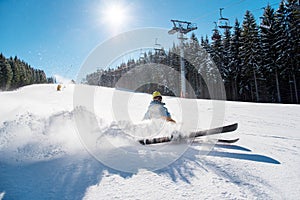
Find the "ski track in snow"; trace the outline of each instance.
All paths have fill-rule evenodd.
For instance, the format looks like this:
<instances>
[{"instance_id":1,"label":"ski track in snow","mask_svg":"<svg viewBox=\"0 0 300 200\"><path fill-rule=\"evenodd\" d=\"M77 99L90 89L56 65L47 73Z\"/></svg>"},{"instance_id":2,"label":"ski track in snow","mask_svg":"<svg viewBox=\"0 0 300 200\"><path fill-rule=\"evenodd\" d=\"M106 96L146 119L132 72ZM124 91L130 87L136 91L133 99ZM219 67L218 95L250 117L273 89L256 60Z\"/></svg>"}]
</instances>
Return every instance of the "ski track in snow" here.
<instances>
[{"instance_id":1,"label":"ski track in snow","mask_svg":"<svg viewBox=\"0 0 300 200\"><path fill-rule=\"evenodd\" d=\"M241 137L236 144L222 144L210 145L210 140L201 139L193 141L179 158L167 166L153 171L139 167L136 172L123 172L112 168L97 160L87 152L77 131L75 123L75 116L82 117L82 121L88 123L91 113L83 108L72 108L73 86L69 85L61 93L57 93L53 85L35 85L22 88L16 91L0 93L0 100L6 102L6 106L0 105L0 111L6 115L0 115L0 199L142 199L296 199L300 194L299 182L300 173L297 167L300 165L300 138L299 134L300 106L294 105L256 104L249 103L227 102L225 122L239 122L239 128L235 133L223 134L222 137ZM94 134L97 142L102 142L101 136L111 137L115 145L114 149L107 151L112 160L126 166L126 158L112 153L119 148L130 153L139 152L138 156L142 157L149 153L157 156L157 161L164 158L165 154L156 150L164 145L142 146L135 142L132 136L137 134L142 127L150 130L147 124L122 124L123 129L133 135L126 135L109 114L111 110L105 105L97 105L105 115L97 118L97 123L90 127L92 123L87 125L86 134ZM137 110L133 111L137 119L142 117L144 111L140 109L148 104L149 95L137 94ZM198 99L204 124L209 121L205 115L212 115L211 101ZM114 90L106 88L98 88L103 99L110 98ZM175 152L186 147L182 144L170 143L168 147ZM176 106L174 99L166 97L167 105L170 109ZM167 127L167 131L173 131Z\"/></svg>"},{"instance_id":2,"label":"ski track in snow","mask_svg":"<svg viewBox=\"0 0 300 200\"><path fill-rule=\"evenodd\" d=\"M267 183L259 177L254 176L242 168L237 168L233 166L230 164L223 165L218 163L207 161L204 160L204 165L206 165L210 170L211 171L216 174L215 180L216 179L223 182L230 183L235 185L235 187L238 187L238 193L242 198L246 198L251 197L251 198L272 199L265 191L269 187L270 187L268 183ZM234 193L236 194L229 193L231 192L226 192L227 195L234 196L238 194ZM260 185L256 184L260 182ZM223 183L220 187L222 187ZM225 195L224 198L226 197Z\"/></svg>"}]
</instances>

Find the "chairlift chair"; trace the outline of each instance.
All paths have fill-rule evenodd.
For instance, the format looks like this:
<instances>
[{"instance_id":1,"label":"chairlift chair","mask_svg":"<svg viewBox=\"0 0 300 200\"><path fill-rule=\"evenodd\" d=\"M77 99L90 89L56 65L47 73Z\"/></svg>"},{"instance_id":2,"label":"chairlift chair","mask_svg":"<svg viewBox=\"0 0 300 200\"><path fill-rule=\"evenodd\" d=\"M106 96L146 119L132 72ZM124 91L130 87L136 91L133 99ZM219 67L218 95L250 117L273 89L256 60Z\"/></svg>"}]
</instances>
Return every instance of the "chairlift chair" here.
<instances>
[{"instance_id":1,"label":"chairlift chair","mask_svg":"<svg viewBox=\"0 0 300 200\"><path fill-rule=\"evenodd\" d=\"M185 34L189 32L197 29L197 25L194 23L189 22L185 21L175 20L171 20L172 24L173 22L173 28L167 32L170 34L175 34L177 32Z\"/></svg>"},{"instance_id":2,"label":"chairlift chair","mask_svg":"<svg viewBox=\"0 0 300 200\"><path fill-rule=\"evenodd\" d=\"M161 45L162 44L160 44L156 41L158 41L158 37L157 39L156 37L155 42L154 52L157 56L158 54L159 59L161 59L161 60L165 58L166 56L165 52Z\"/></svg>"},{"instance_id":3,"label":"chairlift chair","mask_svg":"<svg viewBox=\"0 0 300 200\"><path fill-rule=\"evenodd\" d=\"M260 21L261 19L260 24L260 26L259 24L260 28L268 29L268 31L271 27L271 25L265 24L264 21L264 17L260 17Z\"/></svg>"},{"instance_id":4,"label":"chairlift chair","mask_svg":"<svg viewBox=\"0 0 300 200\"><path fill-rule=\"evenodd\" d=\"M216 22L214 22L215 26L215 28L211 31L213 31L212 40L216 41L217 40L221 39L221 36L219 32L218 27Z\"/></svg>"},{"instance_id":5,"label":"chairlift chair","mask_svg":"<svg viewBox=\"0 0 300 200\"><path fill-rule=\"evenodd\" d=\"M225 8L220 8L220 17L218 21L218 27L224 29L231 29L232 27L231 25L230 27L230 22L228 18L224 18L222 15L222 10Z\"/></svg>"}]
</instances>

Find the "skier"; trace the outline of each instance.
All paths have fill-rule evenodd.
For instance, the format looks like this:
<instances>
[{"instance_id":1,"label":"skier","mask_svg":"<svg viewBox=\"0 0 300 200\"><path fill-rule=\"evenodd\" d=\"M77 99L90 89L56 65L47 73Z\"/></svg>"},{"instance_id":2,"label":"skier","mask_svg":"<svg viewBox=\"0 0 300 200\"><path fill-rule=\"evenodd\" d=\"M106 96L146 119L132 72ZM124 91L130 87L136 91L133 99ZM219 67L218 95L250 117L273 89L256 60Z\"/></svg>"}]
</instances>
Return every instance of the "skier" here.
<instances>
[{"instance_id":1,"label":"skier","mask_svg":"<svg viewBox=\"0 0 300 200\"><path fill-rule=\"evenodd\" d=\"M169 113L167 108L165 107L165 103L162 102L162 97L160 92L156 91L152 94L153 99L150 104L146 113L145 114L144 119L157 119L161 118L166 120L167 121L171 122L176 123L176 121L172 119L170 113Z\"/></svg>"},{"instance_id":2,"label":"skier","mask_svg":"<svg viewBox=\"0 0 300 200\"><path fill-rule=\"evenodd\" d=\"M62 87L62 85L60 83L57 87L57 91L61 91Z\"/></svg>"}]
</instances>

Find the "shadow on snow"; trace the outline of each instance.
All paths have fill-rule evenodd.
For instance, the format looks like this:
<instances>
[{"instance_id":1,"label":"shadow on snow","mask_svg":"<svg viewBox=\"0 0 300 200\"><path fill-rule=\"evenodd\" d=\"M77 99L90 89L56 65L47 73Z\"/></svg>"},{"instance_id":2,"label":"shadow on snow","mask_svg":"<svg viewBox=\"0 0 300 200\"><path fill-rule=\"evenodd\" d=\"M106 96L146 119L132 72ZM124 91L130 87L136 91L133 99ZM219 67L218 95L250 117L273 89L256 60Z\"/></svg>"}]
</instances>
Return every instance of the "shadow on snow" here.
<instances>
[{"instance_id":1,"label":"shadow on snow","mask_svg":"<svg viewBox=\"0 0 300 200\"><path fill-rule=\"evenodd\" d=\"M103 177L103 172L106 171L111 174L115 174L125 178L131 178L135 173L126 173L115 170L108 167L96 160L91 156L75 158L74 157L62 158L46 161L37 162L30 164L14 164L0 163L0 192L5 192L4 199L82 199L88 187L100 183ZM212 157L220 157L274 164L280 164L280 162L270 157L262 155L239 152L224 152L222 149L250 152L249 149L235 145L230 145L216 144L214 150L209 152L205 152L196 149L192 146L188 148L186 152L177 160L170 165L162 169L154 171L154 173L169 176L175 182L180 180L190 184L191 178L195 176L194 169L198 168L205 174L208 170L206 164L202 162L201 155L206 155Z\"/></svg>"},{"instance_id":2,"label":"shadow on snow","mask_svg":"<svg viewBox=\"0 0 300 200\"><path fill-rule=\"evenodd\" d=\"M186 152L176 161L167 167L156 171L157 173L161 174L165 174L171 177L171 179L175 182L179 180L183 181L190 184L190 178L194 176L193 170L196 167L201 168L204 174L207 170L205 162L202 162L202 159L205 159L205 156L214 157L232 158L233 159L244 160L264 163L275 164L282 164L277 160L267 156L256 154L237 152L229 152L221 151L221 149L238 150L238 151L251 152L251 150L247 148L236 145L216 144L214 149L211 151L205 151L196 149L192 147L188 148Z\"/></svg>"},{"instance_id":3,"label":"shadow on snow","mask_svg":"<svg viewBox=\"0 0 300 200\"><path fill-rule=\"evenodd\" d=\"M0 191L5 192L4 199L71 199L82 199L88 187L99 183L102 179L103 171L107 170L109 173L118 174L123 177L129 177L133 174L119 172L105 166L91 156L87 158L61 158L53 160L37 162L30 164L12 164L0 163Z\"/></svg>"}]
</instances>

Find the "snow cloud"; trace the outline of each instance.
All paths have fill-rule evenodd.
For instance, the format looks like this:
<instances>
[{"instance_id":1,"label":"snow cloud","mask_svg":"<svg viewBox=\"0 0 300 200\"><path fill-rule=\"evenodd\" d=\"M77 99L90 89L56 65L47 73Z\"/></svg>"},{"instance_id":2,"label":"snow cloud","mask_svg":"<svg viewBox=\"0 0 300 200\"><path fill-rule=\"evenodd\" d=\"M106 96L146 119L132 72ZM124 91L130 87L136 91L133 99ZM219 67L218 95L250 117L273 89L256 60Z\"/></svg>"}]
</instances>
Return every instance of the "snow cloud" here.
<instances>
[{"instance_id":1,"label":"snow cloud","mask_svg":"<svg viewBox=\"0 0 300 200\"><path fill-rule=\"evenodd\" d=\"M1 192L3 193L0 193L0 200L2 200L5 194L5 192Z\"/></svg>"},{"instance_id":2,"label":"snow cloud","mask_svg":"<svg viewBox=\"0 0 300 200\"><path fill-rule=\"evenodd\" d=\"M66 78L60 75L54 75L55 79L56 79L57 83L66 84L71 83L72 80L68 78Z\"/></svg>"}]
</instances>

